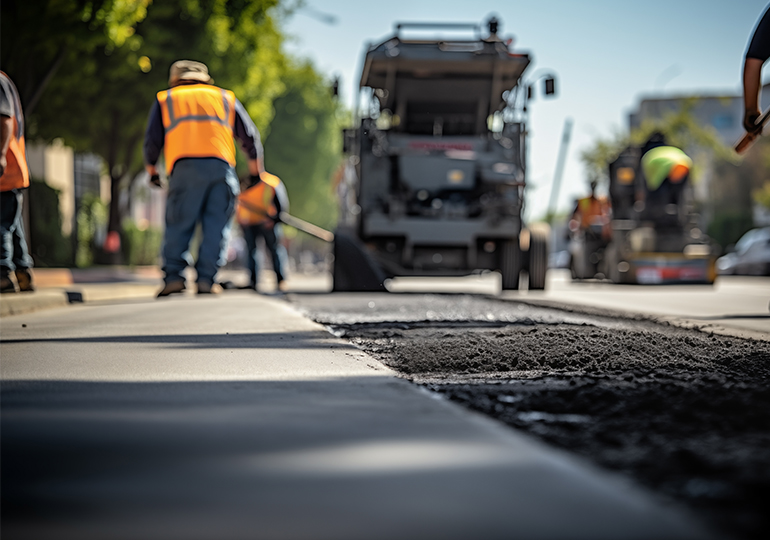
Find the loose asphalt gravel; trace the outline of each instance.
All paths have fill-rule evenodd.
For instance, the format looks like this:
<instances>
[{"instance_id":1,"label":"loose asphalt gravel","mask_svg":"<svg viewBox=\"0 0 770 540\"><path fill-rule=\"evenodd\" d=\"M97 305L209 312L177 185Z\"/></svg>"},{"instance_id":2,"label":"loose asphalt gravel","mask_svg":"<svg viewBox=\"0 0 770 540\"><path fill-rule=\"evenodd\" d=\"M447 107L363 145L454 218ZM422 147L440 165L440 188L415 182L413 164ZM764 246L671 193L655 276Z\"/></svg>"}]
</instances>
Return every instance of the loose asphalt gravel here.
<instances>
[{"instance_id":1,"label":"loose asphalt gravel","mask_svg":"<svg viewBox=\"0 0 770 540\"><path fill-rule=\"evenodd\" d=\"M770 342L722 336L655 323L649 320L567 312L474 295L422 295L350 294L336 296L333 305L319 295L290 295L290 301L338 336L343 336L408 379L464 405L611 469L632 477L664 498L683 503L728 538L767 538L770 531L770 401Z\"/></svg>"}]
</instances>

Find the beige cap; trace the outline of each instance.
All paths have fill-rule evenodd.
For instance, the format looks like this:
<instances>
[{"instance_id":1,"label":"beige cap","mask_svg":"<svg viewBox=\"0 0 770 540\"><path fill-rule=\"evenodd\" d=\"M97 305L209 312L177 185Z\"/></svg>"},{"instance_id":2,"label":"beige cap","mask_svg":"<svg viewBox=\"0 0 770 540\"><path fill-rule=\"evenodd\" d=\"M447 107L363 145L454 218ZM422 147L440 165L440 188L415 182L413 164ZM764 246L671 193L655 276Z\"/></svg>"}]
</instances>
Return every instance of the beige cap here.
<instances>
[{"instance_id":1,"label":"beige cap","mask_svg":"<svg viewBox=\"0 0 770 540\"><path fill-rule=\"evenodd\" d=\"M172 86L182 80L195 81L199 81L205 83L212 83L213 79L209 75L207 66L199 62L188 60L180 60L171 65L169 76L169 86Z\"/></svg>"}]
</instances>

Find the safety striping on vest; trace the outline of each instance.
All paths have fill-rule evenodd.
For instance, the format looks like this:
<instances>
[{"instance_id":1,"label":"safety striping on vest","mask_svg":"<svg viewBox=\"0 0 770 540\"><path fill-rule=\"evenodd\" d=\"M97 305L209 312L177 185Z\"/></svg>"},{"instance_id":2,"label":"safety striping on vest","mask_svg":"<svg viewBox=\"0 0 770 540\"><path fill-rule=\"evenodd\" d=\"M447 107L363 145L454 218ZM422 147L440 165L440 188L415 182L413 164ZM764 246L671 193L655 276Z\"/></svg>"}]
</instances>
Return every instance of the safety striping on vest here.
<instances>
[{"instance_id":1,"label":"safety striping on vest","mask_svg":"<svg viewBox=\"0 0 770 540\"><path fill-rule=\"evenodd\" d=\"M171 131L180 124L186 122L214 122L230 128L232 128L228 121L230 114L230 107L227 99L227 95L224 90L220 90L222 97L225 117L221 118L216 115L188 115L177 118L174 113L174 104L170 88L167 92L166 106L169 118L169 125L165 129L167 133Z\"/></svg>"}]
</instances>

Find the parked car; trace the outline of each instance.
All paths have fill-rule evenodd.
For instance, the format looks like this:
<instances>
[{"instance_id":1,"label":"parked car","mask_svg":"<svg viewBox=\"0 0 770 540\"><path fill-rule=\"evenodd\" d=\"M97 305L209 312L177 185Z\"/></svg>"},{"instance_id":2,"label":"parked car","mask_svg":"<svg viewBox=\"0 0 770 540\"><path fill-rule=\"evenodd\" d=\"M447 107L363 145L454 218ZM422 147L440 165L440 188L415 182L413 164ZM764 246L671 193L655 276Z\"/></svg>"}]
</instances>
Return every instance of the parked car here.
<instances>
[{"instance_id":1,"label":"parked car","mask_svg":"<svg viewBox=\"0 0 770 540\"><path fill-rule=\"evenodd\" d=\"M719 258L716 263L718 274L723 275L757 275L770 276L770 227L751 229L743 235L735 245L734 250Z\"/></svg>"}]
</instances>

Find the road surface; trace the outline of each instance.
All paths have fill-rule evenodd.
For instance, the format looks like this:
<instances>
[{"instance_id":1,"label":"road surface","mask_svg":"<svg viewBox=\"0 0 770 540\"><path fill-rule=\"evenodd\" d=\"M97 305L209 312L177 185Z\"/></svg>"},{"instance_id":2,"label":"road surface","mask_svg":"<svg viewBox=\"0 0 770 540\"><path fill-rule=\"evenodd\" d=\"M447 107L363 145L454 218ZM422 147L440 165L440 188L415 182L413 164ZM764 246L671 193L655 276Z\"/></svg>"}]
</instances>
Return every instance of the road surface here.
<instances>
[{"instance_id":1,"label":"road surface","mask_svg":"<svg viewBox=\"0 0 770 540\"><path fill-rule=\"evenodd\" d=\"M683 319L705 329L717 327L735 330L740 335L757 337L757 333L767 334L770 340L770 277L720 276L713 286L699 285L669 285L663 286L621 285L591 280L573 283L567 270L551 269L547 275L546 291L500 291L500 279L497 273L461 278L397 278L388 283L390 290L398 292L468 292L482 294L499 295L507 299L594 307L637 314Z\"/></svg>"},{"instance_id":2,"label":"road surface","mask_svg":"<svg viewBox=\"0 0 770 540\"><path fill-rule=\"evenodd\" d=\"M341 539L590 538L595 539L706 538L710 535L687 514L632 483L408 384L367 354L300 315L284 301L235 290L216 298L187 294L179 298L92 303L3 318L1 339L3 504L2 537L6 539ZM335 295L313 295L333 304Z\"/></svg>"}]
</instances>

